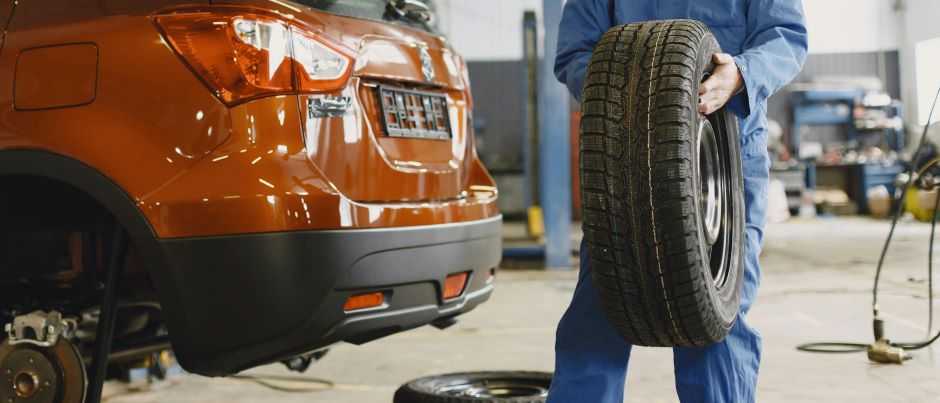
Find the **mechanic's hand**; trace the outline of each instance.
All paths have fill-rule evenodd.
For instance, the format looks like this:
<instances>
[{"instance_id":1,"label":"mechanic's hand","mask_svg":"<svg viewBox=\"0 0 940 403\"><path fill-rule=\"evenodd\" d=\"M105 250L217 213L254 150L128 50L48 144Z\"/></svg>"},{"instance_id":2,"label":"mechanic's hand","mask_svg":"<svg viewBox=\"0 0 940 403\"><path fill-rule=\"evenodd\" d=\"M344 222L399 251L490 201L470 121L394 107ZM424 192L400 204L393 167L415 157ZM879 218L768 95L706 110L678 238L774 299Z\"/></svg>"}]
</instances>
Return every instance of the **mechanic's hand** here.
<instances>
[{"instance_id":1,"label":"mechanic's hand","mask_svg":"<svg viewBox=\"0 0 940 403\"><path fill-rule=\"evenodd\" d=\"M726 53L716 53L712 56L716 66L711 76L700 85L699 91L700 95L699 112L705 115L711 114L719 109L727 103L744 85L743 78L732 56Z\"/></svg>"}]
</instances>

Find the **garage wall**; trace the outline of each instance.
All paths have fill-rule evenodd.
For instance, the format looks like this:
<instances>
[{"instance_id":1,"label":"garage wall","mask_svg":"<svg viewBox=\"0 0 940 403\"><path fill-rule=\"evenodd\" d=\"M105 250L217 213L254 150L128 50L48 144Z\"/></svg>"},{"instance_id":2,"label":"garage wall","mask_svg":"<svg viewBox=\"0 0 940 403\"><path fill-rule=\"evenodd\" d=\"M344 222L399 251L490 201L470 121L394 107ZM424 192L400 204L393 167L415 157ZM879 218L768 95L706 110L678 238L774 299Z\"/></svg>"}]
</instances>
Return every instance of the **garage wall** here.
<instances>
[{"instance_id":1,"label":"garage wall","mask_svg":"<svg viewBox=\"0 0 940 403\"><path fill-rule=\"evenodd\" d=\"M522 169L522 117L523 113L521 80L522 74L522 63L517 61L470 61L468 65L470 72L470 79L474 100L474 118L477 131L477 149L489 168L496 171L510 171Z\"/></svg>"},{"instance_id":2,"label":"garage wall","mask_svg":"<svg viewBox=\"0 0 940 403\"><path fill-rule=\"evenodd\" d=\"M475 115L481 127L480 153L493 168L511 170L521 162L521 90L520 86L522 45L521 30L522 13L529 8L540 12L541 0L439 0L442 30L448 35L456 48L468 59L476 106ZM909 102L916 93L913 81L901 79L903 50L899 44L908 40L903 35L921 39L940 35L940 23L917 24L911 14L895 10L895 0L804 0L811 41L809 57L804 71L794 82L808 82L818 76L845 75L883 78L888 92ZM769 118L776 120L788 131L790 124L790 94L785 90L771 99L769 106ZM924 20L940 14L940 0L907 0L909 9L928 10L916 13ZM910 71L902 77L913 77L913 66ZM912 95L904 97L906 88Z\"/></svg>"},{"instance_id":3,"label":"garage wall","mask_svg":"<svg viewBox=\"0 0 940 403\"><path fill-rule=\"evenodd\" d=\"M897 49L899 42L899 14L895 9L896 0L803 0L804 10L810 35L810 52L814 54L855 53Z\"/></svg>"},{"instance_id":4,"label":"garage wall","mask_svg":"<svg viewBox=\"0 0 940 403\"><path fill-rule=\"evenodd\" d=\"M852 53L898 49L900 35L901 14L895 11L896 0L804 0L803 4L811 37L810 53ZM542 0L438 0L441 30L450 37L455 47L469 60L479 61L506 60L517 60L521 58L522 52L521 21L524 10L534 10L540 17ZM913 5L917 3L930 4L932 8L940 7L938 0L903 0ZM935 14L923 13L922 18L926 19ZM934 23L932 28L940 27L940 24Z\"/></svg>"},{"instance_id":5,"label":"garage wall","mask_svg":"<svg viewBox=\"0 0 940 403\"><path fill-rule=\"evenodd\" d=\"M915 56L914 47L916 43L929 39L940 38L940 1L934 0L903 0L905 7L902 20L900 33L901 39L901 67L902 75L905 79L902 85L902 99L905 103L908 123L915 127L918 123L918 91L929 93L931 97L937 88L930 88L924 83L916 83Z\"/></svg>"},{"instance_id":6,"label":"garage wall","mask_svg":"<svg viewBox=\"0 0 940 403\"><path fill-rule=\"evenodd\" d=\"M541 19L541 8L542 0L438 0L438 5L441 30L451 39L453 45L469 61L491 61L518 60L522 58L522 21L524 10L536 10L537 16Z\"/></svg>"}]
</instances>

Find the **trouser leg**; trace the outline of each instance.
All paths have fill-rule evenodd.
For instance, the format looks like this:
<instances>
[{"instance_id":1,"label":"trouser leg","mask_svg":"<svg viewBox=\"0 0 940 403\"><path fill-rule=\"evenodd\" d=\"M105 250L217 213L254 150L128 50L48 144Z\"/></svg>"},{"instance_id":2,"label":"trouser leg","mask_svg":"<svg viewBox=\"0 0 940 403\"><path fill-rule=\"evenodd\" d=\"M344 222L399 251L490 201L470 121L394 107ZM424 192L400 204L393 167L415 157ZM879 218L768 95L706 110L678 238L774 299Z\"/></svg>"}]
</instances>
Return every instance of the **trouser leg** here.
<instances>
[{"instance_id":1,"label":"trouser leg","mask_svg":"<svg viewBox=\"0 0 940 403\"><path fill-rule=\"evenodd\" d=\"M556 365L548 401L552 403L622 403L623 397L627 366L632 346L623 340L608 321L591 278L584 241L581 247L581 264L579 278L571 304L559 323L556 334Z\"/></svg>"}]
</instances>

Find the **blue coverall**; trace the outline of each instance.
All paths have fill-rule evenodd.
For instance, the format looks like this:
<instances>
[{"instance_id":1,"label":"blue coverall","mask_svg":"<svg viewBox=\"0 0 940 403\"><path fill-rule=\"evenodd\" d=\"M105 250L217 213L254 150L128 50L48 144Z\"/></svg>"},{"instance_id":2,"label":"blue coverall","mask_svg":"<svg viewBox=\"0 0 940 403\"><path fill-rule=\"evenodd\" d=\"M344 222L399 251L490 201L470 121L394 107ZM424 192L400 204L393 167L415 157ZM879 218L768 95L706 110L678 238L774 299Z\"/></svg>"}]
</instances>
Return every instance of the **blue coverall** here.
<instances>
[{"instance_id":1,"label":"blue coverall","mask_svg":"<svg viewBox=\"0 0 940 403\"><path fill-rule=\"evenodd\" d=\"M739 118L742 150L746 212L745 243L745 271L740 313L726 340L706 348L674 348L674 370L678 395L682 402L714 402L745 403L754 401L761 353L761 336L745 322L745 316L757 297L760 275L758 258L763 242L763 224L766 212L769 163L767 152L767 99L796 76L802 68L807 52L807 36L801 0L568 0L564 8L560 29L555 74L579 101L589 61L596 43L609 28L621 24L652 20L689 18L701 21L715 34L724 52L732 55L743 77L745 88L726 104ZM619 403L623 401L626 372L632 346L617 334L608 321L600 304L589 270L586 250L582 242L580 275L572 302L558 325L556 336L556 366L548 403Z\"/></svg>"}]
</instances>

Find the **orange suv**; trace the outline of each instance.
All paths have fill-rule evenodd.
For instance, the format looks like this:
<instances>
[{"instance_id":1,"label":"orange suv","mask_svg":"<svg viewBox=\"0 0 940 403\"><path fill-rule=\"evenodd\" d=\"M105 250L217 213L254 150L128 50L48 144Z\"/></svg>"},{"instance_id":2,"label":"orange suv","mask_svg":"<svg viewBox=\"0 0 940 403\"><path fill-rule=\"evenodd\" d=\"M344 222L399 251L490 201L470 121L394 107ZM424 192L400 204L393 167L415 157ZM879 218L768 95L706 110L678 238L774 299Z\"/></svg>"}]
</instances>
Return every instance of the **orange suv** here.
<instances>
[{"instance_id":1,"label":"orange suv","mask_svg":"<svg viewBox=\"0 0 940 403\"><path fill-rule=\"evenodd\" d=\"M0 369L27 348L42 352L66 342L87 359L113 336L108 357L113 361L170 341L184 369L216 377L307 353L340 341L359 343L430 323L441 326L489 298L500 254L500 225L495 184L475 154L467 64L430 25L431 10L416 0L161 0L5 1L0 2L0 20L6 27L0 54L0 305L0 320L9 324L0 351ZM68 368L69 351L47 353ZM0 395L22 392L15 383L0 387ZM125 232L129 238L126 254L119 239Z\"/></svg>"}]
</instances>

